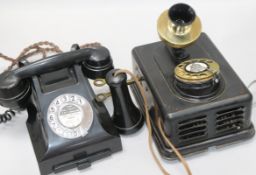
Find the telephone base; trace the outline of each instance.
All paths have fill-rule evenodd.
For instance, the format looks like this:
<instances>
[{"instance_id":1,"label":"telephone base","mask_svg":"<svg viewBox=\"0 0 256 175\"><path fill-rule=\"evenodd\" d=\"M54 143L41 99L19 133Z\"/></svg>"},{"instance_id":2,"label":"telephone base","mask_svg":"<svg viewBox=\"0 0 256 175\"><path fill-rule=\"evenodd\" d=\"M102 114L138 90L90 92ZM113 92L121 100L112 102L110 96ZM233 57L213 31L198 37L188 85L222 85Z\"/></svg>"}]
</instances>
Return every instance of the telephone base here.
<instances>
[{"instance_id":1,"label":"telephone base","mask_svg":"<svg viewBox=\"0 0 256 175\"><path fill-rule=\"evenodd\" d=\"M83 169L88 167L95 161L103 158L109 156L114 153L122 150L121 140L119 135L104 104L95 100L92 88L90 86L87 78L83 76L81 68L78 64L71 68L67 68L42 75L33 78L35 91L38 93L32 96L27 108L28 114L27 126L31 140L37 159L40 171L42 175L46 175L52 173L56 173L77 167L79 169ZM51 108L51 104L55 104L54 109L60 113L76 111L75 115L79 118L80 112L83 110L75 110L69 107L76 106L87 109L82 114L86 120L80 122L81 126L89 122L92 125L85 125L85 129L89 126L89 130L82 135L75 134L67 130L61 130L65 135L61 135L51 129L49 119L47 113ZM79 101L76 103L72 102L72 99L78 99L85 100L80 103L86 104L85 99L87 100L89 105L79 106L77 105ZM68 99L66 103L63 102L63 107L58 109L56 105L61 106L61 100L54 100L60 97ZM61 128L63 123L56 124L63 118L57 118L53 126ZM51 78L51 82L58 80L58 83L49 84L49 83L42 84L49 81L49 77ZM92 116L92 122L90 122L90 113ZM61 84L64 86L62 87L55 87ZM72 123L72 119L68 121ZM73 79L76 81L69 81ZM82 129L80 127L80 134ZM64 79L63 76L68 78ZM68 77L67 74L71 74Z\"/></svg>"},{"instance_id":2,"label":"telephone base","mask_svg":"<svg viewBox=\"0 0 256 175\"><path fill-rule=\"evenodd\" d=\"M47 147L50 149L46 150L42 144L47 144L46 141L37 135L38 131L37 130L36 125L32 125L27 122L27 126L37 159L41 175L47 175L53 173L59 173L71 169L76 168L80 170L90 167L92 163L98 160L111 156L113 153L121 151L122 149L120 138L119 136L111 135L107 133L102 133L97 136L100 138L96 138L87 142L85 139L79 146L79 143L75 143L72 145L67 146L62 145L62 149L51 148L51 147L55 147L49 144ZM55 149L55 153L50 151L48 150ZM74 149L68 150L71 146Z\"/></svg>"},{"instance_id":3,"label":"telephone base","mask_svg":"<svg viewBox=\"0 0 256 175\"><path fill-rule=\"evenodd\" d=\"M190 154L203 151L210 147L230 144L234 142L252 138L255 134L255 130L251 121L252 95L248 89L234 71L206 34L202 33L198 40L193 44L183 49L190 56L182 62L199 58L209 58L220 64L220 89L215 93L208 97L201 98L197 98L185 96L178 91L175 85L175 68L181 63L177 63L178 60L173 53L173 50L162 42L157 42L137 47L133 49L133 70L135 74L143 79L141 83L146 92L149 109L158 109L160 117L163 123L163 128L166 136L170 138L174 145L184 154ZM153 134L154 140L162 156L169 159L175 158L175 156L168 146L164 142L156 126L156 121L152 118ZM132 84L132 90L139 105L143 110L143 101L136 87ZM151 118L155 115L152 112Z\"/></svg>"}]
</instances>

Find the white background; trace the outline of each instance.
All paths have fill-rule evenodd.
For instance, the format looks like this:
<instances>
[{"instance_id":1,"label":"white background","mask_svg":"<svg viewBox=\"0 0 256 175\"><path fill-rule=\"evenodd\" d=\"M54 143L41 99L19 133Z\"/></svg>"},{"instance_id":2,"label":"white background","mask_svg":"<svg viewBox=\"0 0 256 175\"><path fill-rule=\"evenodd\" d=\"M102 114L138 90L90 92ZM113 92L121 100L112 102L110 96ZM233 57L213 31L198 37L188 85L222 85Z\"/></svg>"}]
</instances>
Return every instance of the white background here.
<instances>
[{"instance_id":1,"label":"white background","mask_svg":"<svg viewBox=\"0 0 256 175\"><path fill-rule=\"evenodd\" d=\"M155 1L149 0L135 0L123 1L105 0L97 1L76 0L70 1L65 0L23 1L19 0L15 1L0 1L0 52L15 57L25 46L41 40L48 40L56 43L64 50L69 50L71 44L98 41L110 49L116 67L127 68L131 69L131 49L138 45L159 41L156 29L156 21L161 12L177 1L159 0ZM191 0L186 2L190 3L201 18L203 25L203 31L208 34L230 63L247 86L256 76L256 33L256 5L255 0ZM150 155L147 143L147 131L145 126L140 132L128 137L122 137L123 151L103 160L94 163L91 168L80 172L76 169L60 174L63 175L96 175L109 174L113 175L130 174L156 175L161 173ZM254 139L218 150L212 149L207 152L191 157L187 159L194 175L242 175L256 175L256 139ZM12 122L0 126L0 175L39 175L37 163L25 124L27 116L23 113L15 118ZM186 174L179 162L164 162L165 167L174 175ZM6 68L7 62L1 61L0 70ZM256 125L255 108L254 107L252 118ZM256 87L252 89L252 93L256 95ZM107 104L111 107L110 99Z\"/></svg>"}]
</instances>

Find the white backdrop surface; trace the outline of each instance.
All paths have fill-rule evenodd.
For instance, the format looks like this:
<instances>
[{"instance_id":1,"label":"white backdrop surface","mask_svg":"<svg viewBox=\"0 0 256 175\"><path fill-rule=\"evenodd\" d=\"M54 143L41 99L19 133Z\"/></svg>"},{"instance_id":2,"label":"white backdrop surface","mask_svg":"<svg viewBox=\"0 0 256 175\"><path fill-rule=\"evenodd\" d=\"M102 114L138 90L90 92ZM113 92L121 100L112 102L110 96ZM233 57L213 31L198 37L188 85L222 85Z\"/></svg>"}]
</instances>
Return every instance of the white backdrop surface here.
<instances>
[{"instance_id":1,"label":"white backdrop surface","mask_svg":"<svg viewBox=\"0 0 256 175\"><path fill-rule=\"evenodd\" d=\"M72 43L82 43L98 41L110 49L116 67L131 69L131 49L138 45L159 41L156 29L156 21L161 12L177 1L157 0L131 0L127 1L101 0L88 1L84 0L69 1L65 0L23 1L19 0L7 1L0 0L0 52L15 57L26 46L37 41L48 40L57 44L64 50L69 50ZM256 49L255 45L256 37L256 1L252 0L183 0L193 6L203 23L203 31L207 33L247 86L256 76ZM62 175L96 175L109 174L114 175L127 174L136 174L155 175L161 173L152 158L147 145L147 131L145 125L142 130L136 134L128 137L122 137L123 151L103 160L93 163L91 168L81 171L75 169L59 174ZM194 175L256 175L256 138L251 140L221 149L211 149L207 152L190 157L187 160L192 170ZM13 121L5 125L0 125L0 175L38 175L39 171L25 123L27 116L25 112L12 119ZM186 174L182 167L177 161L171 162L164 161L164 166L174 175ZM7 62L0 61L0 70L7 68ZM254 124L256 124L256 110L254 107L252 116ZM252 87L252 93L256 95L256 87ZM111 111L111 104L109 99L107 105Z\"/></svg>"}]
</instances>

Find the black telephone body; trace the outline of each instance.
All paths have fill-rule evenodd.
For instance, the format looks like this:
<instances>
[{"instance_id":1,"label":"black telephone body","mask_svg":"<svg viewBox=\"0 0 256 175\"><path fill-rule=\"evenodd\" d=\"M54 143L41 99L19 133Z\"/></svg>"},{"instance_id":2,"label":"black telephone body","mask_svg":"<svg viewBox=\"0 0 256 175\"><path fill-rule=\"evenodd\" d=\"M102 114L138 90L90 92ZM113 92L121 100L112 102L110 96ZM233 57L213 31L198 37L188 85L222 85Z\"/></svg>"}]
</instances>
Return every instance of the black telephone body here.
<instances>
[{"instance_id":1,"label":"black telephone body","mask_svg":"<svg viewBox=\"0 0 256 175\"><path fill-rule=\"evenodd\" d=\"M160 16L158 20L158 33L162 41L152 43L135 47L132 52L133 58L133 69L135 74L145 80L141 83L145 89L152 115L154 117L154 109L157 108L160 114L165 134L170 138L176 147L185 155L204 151L210 147L224 145L251 138L255 135L255 130L251 120L252 100L252 95L248 89L241 80L210 39L206 33L201 33L201 24L193 9L187 4L180 3L174 5L168 10L164 11ZM174 152L164 141L162 137L156 121L152 118L153 132L154 139L160 153L164 158L169 159L177 158ZM133 85L133 91L140 106L143 107L143 101L137 87Z\"/></svg>"},{"instance_id":2,"label":"black telephone body","mask_svg":"<svg viewBox=\"0 0 256 175\"><path fill-rule=\"evenodd\" d=\"M109 156L114 153L122 150L121 140L115 127L104 104L95 100L95 95L89 82L88 78L93 79L96 77L105 77L106 72L114 68L108 49L104 47L79 49L78 45L74 45L71 52L56 55L30 63L24 61L20 63L20 67L15 70L5 72L0 77L0 101L1 105L13 109L21 110L27 109L28 115L27 126L40 169L42 175L59 172L73 168L83 169L89 167L93 161Z\"/></svg>"}]
</instances>

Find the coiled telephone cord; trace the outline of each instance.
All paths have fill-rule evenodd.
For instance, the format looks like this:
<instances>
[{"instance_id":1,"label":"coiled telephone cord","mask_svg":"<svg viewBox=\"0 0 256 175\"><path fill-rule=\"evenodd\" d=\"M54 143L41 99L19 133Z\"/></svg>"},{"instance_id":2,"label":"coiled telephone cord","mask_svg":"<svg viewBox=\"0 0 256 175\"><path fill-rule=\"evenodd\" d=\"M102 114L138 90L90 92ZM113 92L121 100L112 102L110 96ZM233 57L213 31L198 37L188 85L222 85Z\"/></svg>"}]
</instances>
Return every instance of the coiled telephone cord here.
<instances>
[{"instance_id":1,"label":"coiled telephone cord","mask_svg":"<svg viewBox=\"0 0 256 175\"><path fill-rule=\"evenodd\" d=\"M3 114L0 114L0 124L3 123L5 123L11 120L13 120L11 119L15 116L15 112L13 110L9 109L10 110L6 110Z\"/></svg>"}]
</instances>

